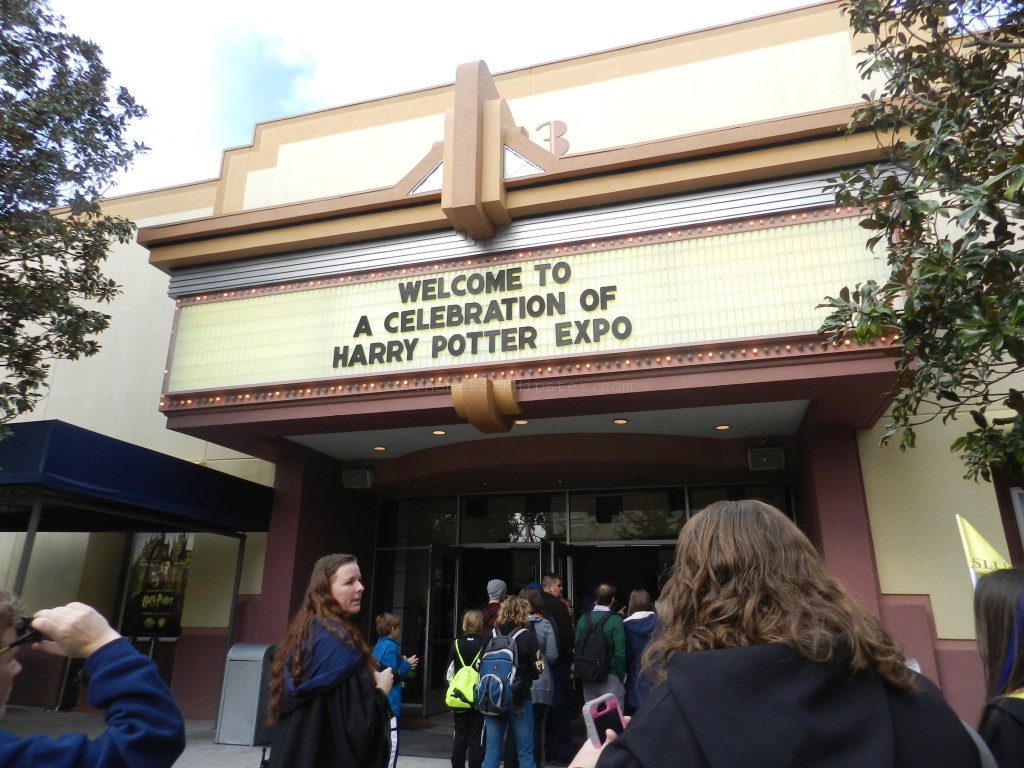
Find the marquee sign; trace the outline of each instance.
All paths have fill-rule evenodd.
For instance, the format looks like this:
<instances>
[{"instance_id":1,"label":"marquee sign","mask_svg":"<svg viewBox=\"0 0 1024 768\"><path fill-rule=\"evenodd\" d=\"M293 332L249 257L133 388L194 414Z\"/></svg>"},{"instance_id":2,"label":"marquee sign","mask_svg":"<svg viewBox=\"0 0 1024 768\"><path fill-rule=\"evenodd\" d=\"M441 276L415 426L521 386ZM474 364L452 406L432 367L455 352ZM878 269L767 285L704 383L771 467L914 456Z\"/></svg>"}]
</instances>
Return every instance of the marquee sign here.
<instances>
[{"instance_id":1,"label":"marquee sign","mask_svg":"<svg viewBox=\"0 0 1024 768\"><path fill-rule=\"evenodd\" d=\"M842 218L689 239L658 239L658 235L621 239L618 247L590 250L586 245L402 270L399 275L342 277L299 287L283 286L271 291L244 291L184 301L179 308L167 382L170 393L511 363L571 355L609 353L701 342L814 332L824 315L814 307L843 286L885 277L885 262L866 250L856 219Z\"/></svg>"}]
</instances>

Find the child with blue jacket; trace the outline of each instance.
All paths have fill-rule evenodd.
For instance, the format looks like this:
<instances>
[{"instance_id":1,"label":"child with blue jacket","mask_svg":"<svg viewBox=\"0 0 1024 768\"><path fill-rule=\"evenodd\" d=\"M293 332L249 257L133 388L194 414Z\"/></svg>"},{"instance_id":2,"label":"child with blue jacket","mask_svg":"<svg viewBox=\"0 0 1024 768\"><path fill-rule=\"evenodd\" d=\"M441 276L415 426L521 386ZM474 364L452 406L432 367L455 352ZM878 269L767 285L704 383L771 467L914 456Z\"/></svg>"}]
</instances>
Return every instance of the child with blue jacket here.
<instances>
[{"instance_id":1,"label":"child with blue jacket","mask_svg":"<svg viewBox=\"0 0 1024 768\"><path fill-rule=\"evenodd\" d=\"M380 666L390 668L395 678L395 684L391 689L387 697L392 714L391 723L391 755L387 768L395 768L398 754L398 733L397 718L400 712L401 700L401 686L396 683L418 667L418 656L405 657L400 655L397 642L400 632L400 620L395 614L384 612L375 617L375 627L378 639L372 651Z\"/></svg>"}]
</instances>

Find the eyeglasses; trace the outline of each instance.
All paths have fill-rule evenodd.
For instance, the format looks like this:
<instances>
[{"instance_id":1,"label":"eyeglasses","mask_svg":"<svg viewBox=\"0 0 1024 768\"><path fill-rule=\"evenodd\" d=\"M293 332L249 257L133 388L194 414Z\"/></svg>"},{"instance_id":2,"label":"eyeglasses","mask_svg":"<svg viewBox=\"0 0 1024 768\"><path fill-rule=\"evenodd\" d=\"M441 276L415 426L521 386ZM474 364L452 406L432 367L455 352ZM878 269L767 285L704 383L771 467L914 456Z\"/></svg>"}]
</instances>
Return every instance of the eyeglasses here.
<instances>
[{"instance_id":1,"label":"eyeglasses","mask_svg":"<svg viewBox=\"0 0 1024 768\"><path fill-rule=\"evenodd\" d=\"M0 654L10 650L21 645L41 640L43 636L40 632L30 626L33 617L21 617L15 627L17 637L8 644L0 648Z\"/></svg>"}]
</instances>

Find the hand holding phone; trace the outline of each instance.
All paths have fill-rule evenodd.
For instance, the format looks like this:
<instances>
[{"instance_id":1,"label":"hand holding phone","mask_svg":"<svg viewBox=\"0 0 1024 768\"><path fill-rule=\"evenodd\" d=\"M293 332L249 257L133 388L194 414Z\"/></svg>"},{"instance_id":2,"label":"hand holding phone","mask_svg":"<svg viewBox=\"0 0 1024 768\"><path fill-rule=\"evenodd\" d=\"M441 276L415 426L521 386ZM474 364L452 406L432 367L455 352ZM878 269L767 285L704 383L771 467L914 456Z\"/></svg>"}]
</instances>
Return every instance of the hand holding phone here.
<instances>
[{"instance_id":1,"label":"hand holding phone","mask_svg":"<svg viewBox=\"0 0 1024 768\"><path fill-rule=\"evenodd\" d=\"M611 730L617 734L621 734L625 727L625 723L618 705L618 701L614 694L607 693L585 703L582 709L588 735L591 742L595 747L600 747L606 739L606 731Z\"/></svg>"}]
</instances>

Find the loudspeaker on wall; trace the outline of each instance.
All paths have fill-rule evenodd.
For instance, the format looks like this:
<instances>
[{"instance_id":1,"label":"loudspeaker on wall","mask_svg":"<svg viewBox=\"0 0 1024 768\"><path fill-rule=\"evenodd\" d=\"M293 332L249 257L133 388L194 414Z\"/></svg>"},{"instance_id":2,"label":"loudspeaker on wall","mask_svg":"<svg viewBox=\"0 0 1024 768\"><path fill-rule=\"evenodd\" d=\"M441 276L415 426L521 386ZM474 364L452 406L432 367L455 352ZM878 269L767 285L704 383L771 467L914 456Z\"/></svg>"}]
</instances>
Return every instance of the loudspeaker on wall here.
<instances>
[{"instance_id":1,"label":"loudspeaker on wall","mask_svg":"<svg viewBox=\"0 0 1024 768\"><path fill-rule=\"evenodd\" d=\"M374 473L372 469L356 469L354 470L344 470L342 473L342 484L345 489L366 489L372 487L374 480Z\"/></svg>"},{"instance_id":2,"label":"loudspeaker on wall","mask_svg":"<svg viewBox=\"0 0 1024 768\"><path fill-rule=\"evenodd\" d=\"M751 470L768 470L783 469L785 466L785 456L782 447L765 447L767 448L748 449L748 465Z\"/></svg>"}]
</instances>

